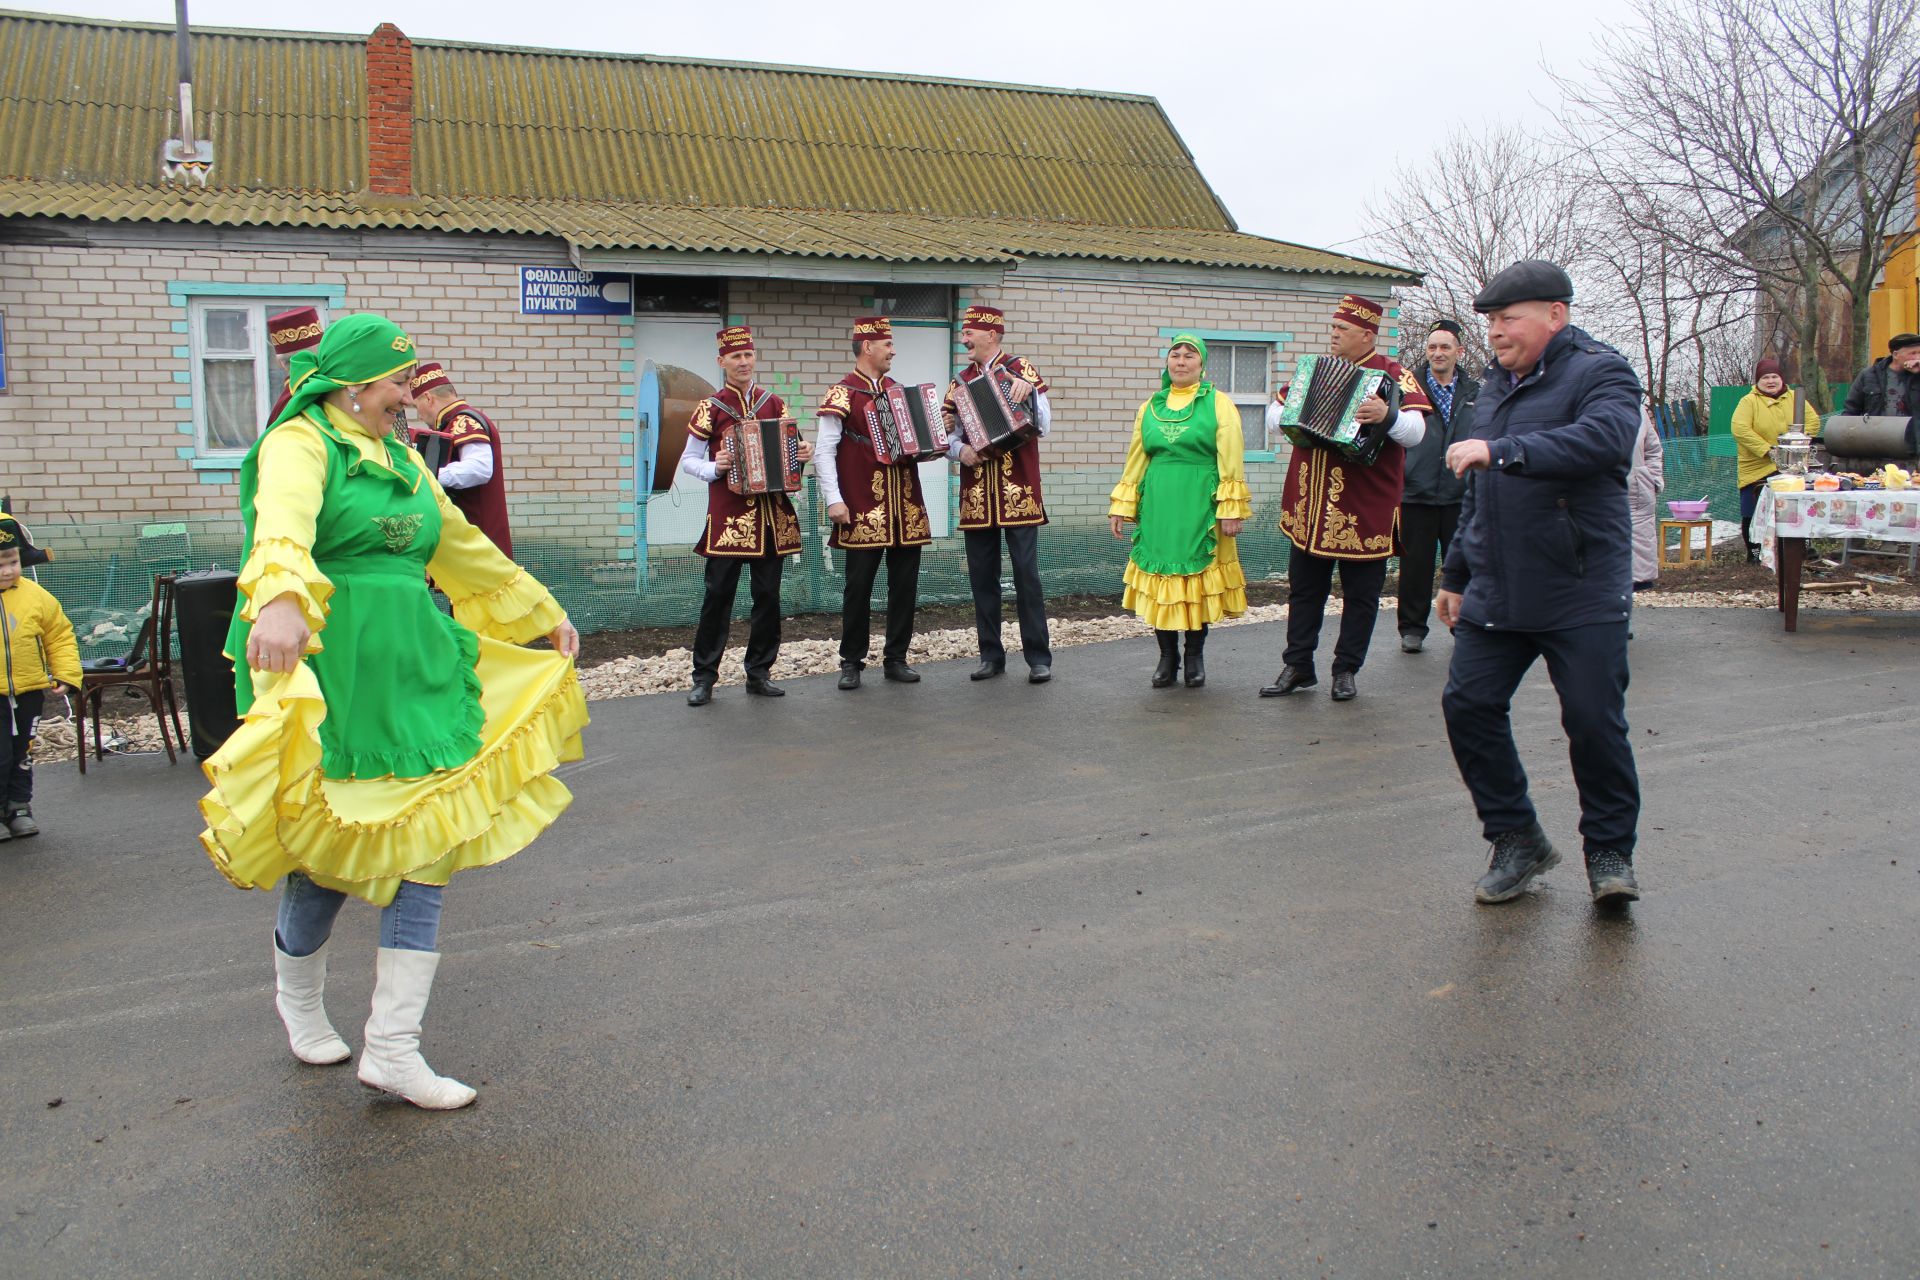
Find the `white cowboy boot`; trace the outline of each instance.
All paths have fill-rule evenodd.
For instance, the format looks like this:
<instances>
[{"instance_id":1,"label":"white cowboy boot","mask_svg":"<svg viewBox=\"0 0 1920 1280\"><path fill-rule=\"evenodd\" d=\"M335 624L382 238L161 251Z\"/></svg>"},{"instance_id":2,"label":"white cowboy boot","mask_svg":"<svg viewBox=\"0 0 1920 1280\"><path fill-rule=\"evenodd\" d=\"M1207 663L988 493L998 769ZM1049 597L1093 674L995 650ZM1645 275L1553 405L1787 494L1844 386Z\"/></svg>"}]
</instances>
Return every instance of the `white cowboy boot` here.
<instances>
[{"instance_id":1,"label":"white cowboy boot","mask_svg":"<svg viewBox=\"0 0 1920 1280\"><path fill-rule=\"evenodd\" d=\"M274 945L276 984L276 1008L287 1030L292 1051L302 1062L317 1065L342 1063L351 1057L351 1049L331 1026L324 1009L323 998L327 965L325 944L309 956L291 957L281 949L276 935Z\"/></svg>"},{"instance_id":2,"label":"white cowboy boot","mask_svg":"<svg viewBox=\"0 0 1920 1280\"><path fill-rule=\"evenodd\" d=\"M381 947L377 950L376 981L358 1074L362 1084L396 1094L425 1109L448 1110L464 1107L475 1100L476 1091L455 1080L435 1075L419 1052L421 1024L440 957L439 953Z\"/></svg>"}]
</instances>

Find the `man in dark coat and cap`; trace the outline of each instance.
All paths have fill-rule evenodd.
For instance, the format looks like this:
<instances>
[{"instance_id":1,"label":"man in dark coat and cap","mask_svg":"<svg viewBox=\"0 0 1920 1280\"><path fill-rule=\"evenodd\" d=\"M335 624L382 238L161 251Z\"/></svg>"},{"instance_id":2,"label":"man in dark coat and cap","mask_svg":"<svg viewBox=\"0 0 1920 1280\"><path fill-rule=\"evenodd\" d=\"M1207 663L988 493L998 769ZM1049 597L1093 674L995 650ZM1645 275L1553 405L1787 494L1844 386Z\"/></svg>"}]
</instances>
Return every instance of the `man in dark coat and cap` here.
<instances>
[{"instance_id":1,"label":"man in dark coat and cap","mask_svg":"<svg viewBox=\"0 0 1920 1280\"><path fill-rule=\"evenodd\" d=\"M1550 262L1527 259L1498 272L1473 303L1487 317L1493 355L1479 397L1473 436L1447 449L1448 469L1469 479L1455 539L1447 556L1435 608L1456 639L1442 705L1453 750L1493 853L1474 895L1482 904L1510 901L1560 858L1537 821L1511 730L1509 701L1534 660L1544 658L1560 703L1581 810L1580 828L1593 899L1611 907L1639 898L1633 862L1640 797L1625 715L1632 536L1626 480L1641 418L1639 381L1621 354L1568 322L1574 286L1565 271Z\"/></svg>"}]
</instances>

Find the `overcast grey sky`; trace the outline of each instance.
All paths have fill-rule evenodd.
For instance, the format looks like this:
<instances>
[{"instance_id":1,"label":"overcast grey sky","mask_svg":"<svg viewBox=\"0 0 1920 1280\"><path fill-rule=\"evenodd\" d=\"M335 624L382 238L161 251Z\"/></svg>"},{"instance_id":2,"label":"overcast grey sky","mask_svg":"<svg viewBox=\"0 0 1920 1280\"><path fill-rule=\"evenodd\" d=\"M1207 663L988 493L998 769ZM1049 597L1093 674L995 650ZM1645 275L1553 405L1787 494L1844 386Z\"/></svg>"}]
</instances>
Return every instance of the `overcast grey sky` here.
<instances>
[{"instance_id":1,"label":"overcast grey sky","mask_svg":"<svg viewBox=\"0 0 1920 1280\"><path fill-rule=\"evenodd\" d=\"M1592 0L1581 6L1505 3L1273 3L1147 4L1129 0L1035 0L997 5L814 5L753 0L605 5L556 0L336 0L304 6L241 0L188 0L194 25L364 32L391 20L411 37L812 65L1140 93L1158 98L1243 231L1357 252L1362 205L1385 191L1396 160L1418 161L1451 127L1514 120L1535 123L1557 95L1541 64L1577 74L1603 24L1628 20L1628 0ZM14 0L14 7L113 19L172 22L171 0Z\"/></svg>"}]
</instances>

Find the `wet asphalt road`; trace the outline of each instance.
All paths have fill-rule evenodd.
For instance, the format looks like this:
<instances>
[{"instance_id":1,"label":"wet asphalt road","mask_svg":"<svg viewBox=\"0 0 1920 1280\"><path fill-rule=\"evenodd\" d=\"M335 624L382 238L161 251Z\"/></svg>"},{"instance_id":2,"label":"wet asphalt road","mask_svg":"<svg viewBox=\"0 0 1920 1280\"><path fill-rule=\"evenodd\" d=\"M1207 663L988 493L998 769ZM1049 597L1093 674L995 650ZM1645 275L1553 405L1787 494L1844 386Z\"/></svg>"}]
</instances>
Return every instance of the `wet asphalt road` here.
<instances>
[{"instance_id":1,"label":"wet asphalt road","mask_svg":"<svg viewBox=\"0 0 1920 1280\"><path fill-rule=\"evenodd\" d=\"M1277 666L1276 626L1216 632L1206 690L1148 690L1146 640L1062 650L1051 686L967 682L968 663L931 666L918 687L797 680L782 703L727 690L702 712L670 696L596 704L587 760L566 770L576 805L532 851L455 881L425 1045L430 1062L480 1088L477 1107L443 1116L373 1099L345 1067L305 1068L290 1057L270 1004L269 896L228 889L195 844L198 771L146 758L43 769L37 806L46 835L0 849L0 1275L12 1277L317 1276L1912 1276L1920 1272L1920 1053L1920 845L1914 795L1920 620L1814 613L1789 637L1771 613L1661 611L1639 615L1630 713L1646 797L1640 866L1648 898L1623 919L1595 916L1575 856L1523 901L1491 910L1468 901L1484 850L1446 747L1437 701L1449 641L1407 658L1383 625L1356 703L1253 697ZM1550 688L1536 671L1515 708L1544 821L1572 855L1576 811ZM357 1048L371 982L374 911L350 903L334 941L330 1011Z\"/></svg>"}]
</instances>

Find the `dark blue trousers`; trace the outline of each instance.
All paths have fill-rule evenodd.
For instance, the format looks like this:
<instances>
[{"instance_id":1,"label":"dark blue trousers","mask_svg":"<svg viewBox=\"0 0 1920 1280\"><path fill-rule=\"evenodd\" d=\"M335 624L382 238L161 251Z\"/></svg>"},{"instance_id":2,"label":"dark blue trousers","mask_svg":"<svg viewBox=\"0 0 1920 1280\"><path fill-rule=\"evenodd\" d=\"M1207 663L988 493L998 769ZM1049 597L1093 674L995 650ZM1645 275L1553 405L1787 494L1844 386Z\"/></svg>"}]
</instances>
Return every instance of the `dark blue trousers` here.
<instances>
[{"instance_id":1,"label":"dark blue trousers","mask_svg":"<svg viewBox=\"0 0 1920 1280\"><path fill-rule=\"evenodd\" d=\"M1640 805L1639 788L1624 710L1628 682L1626 621L1547 631L1513 631L1457 626L1449 676L1441 700L1453 753L1488 838L1526 827L1537 819L1511 729L1510 699L1536 658L1543 658L1560 701L1570 760L1581 808L1580 830L1586 852L1610 849L1632 857Z\"/></svg>"}]
</instances>

